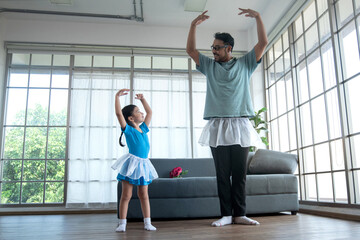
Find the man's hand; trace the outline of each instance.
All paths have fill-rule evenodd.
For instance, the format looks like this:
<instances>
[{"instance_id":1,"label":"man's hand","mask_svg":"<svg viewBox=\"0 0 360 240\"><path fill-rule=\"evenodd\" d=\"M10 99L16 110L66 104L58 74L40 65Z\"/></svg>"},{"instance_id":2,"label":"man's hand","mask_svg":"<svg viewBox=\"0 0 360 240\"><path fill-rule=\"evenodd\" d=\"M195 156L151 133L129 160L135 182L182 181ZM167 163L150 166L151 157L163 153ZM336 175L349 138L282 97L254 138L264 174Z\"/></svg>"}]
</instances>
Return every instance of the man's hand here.
<instances>
[{"instance_id":1,"label":"man's hand","mask_svg":"<svg viewBox=\"0 0 360 240\"><path fill-rule=\"evenodd\" d=\"M245 9L239 8L240 12L239 14L238 12L238 15L242 15L245 14L245 17L250 17L255 18L259 16L259 13L251 9Z\"/></svg>"},{"instance_id":2,"label":"man's hand","mask_svg":"<svg viewBox=\"0 0 360 240\"><path fill-rule=\"evenodd\" d=\"M200 24L209 18L209 16L205 14L209 11L204 11L204 12L192 21L192 25L198 25Z\"/></svg>"}]
</instances>

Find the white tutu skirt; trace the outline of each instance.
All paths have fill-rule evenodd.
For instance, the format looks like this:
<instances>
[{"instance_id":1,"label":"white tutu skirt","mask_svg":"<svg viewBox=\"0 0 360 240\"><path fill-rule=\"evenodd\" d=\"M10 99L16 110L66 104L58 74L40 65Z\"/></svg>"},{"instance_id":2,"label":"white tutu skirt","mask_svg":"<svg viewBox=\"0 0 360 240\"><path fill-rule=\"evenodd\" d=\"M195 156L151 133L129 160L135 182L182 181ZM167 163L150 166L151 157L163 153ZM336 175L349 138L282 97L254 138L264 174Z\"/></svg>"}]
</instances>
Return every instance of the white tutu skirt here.
<instances>
[{"instance_id":1,"label":"white tutu skirt","mask_svg":"<svg viewBox=\"0 0 360 240\"><path fill-rule=\"evenodd\" d=\"M260 147L262 143L261 139L248 118L211 118L207 123L203 129L202 133L198 141L200 145L204 146L208 146L215 147L220 146L239 145L243 147L248 147L253 146Z\"/></svg>"},{"instance_id":2,"label":"white tutu skirt","mask_svg":"<svg viewBox=\"0 0 360 240\"><path fill-rule=\"evenodd\" d=\"M146 159L138 157L132 154L128 153L119 158L111 167L113 169L118 171L117 179L120 181L125 180L132 184L137 185L147 185L151 183L155 179L159 177L154 167L149 159L147 157Z\"/></svg>"}]
</instances>

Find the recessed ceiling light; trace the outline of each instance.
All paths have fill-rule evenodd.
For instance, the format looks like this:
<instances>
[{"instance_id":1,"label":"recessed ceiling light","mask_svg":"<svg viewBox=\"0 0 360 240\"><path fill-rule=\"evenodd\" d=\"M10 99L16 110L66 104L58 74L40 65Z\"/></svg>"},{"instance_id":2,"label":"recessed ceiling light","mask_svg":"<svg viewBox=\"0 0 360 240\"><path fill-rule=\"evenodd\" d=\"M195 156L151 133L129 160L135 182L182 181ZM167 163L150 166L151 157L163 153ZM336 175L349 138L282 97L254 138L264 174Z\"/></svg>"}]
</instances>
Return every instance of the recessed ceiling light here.
<instances>
[{"instance_id":1,"label":"recessed ceiling light","mask_svg":"<svg viewBox=\"0 0 360 240\"><path fill-rule=\"evenodd\" d=\"M53 4L70 5L72 5L72 0L50 0L50 3Z\"/></svg>"},{"instance_id":2,"label":"recessed ceiling light","mask_svg":"<svg viewBox=\"0 0 360 240\"><path fill-rule=\"evenodd\" d=\"M202 12L204 11L207 0L185 0L184 9L185 11L196 12Z\"/></svg>"}]
</instances>

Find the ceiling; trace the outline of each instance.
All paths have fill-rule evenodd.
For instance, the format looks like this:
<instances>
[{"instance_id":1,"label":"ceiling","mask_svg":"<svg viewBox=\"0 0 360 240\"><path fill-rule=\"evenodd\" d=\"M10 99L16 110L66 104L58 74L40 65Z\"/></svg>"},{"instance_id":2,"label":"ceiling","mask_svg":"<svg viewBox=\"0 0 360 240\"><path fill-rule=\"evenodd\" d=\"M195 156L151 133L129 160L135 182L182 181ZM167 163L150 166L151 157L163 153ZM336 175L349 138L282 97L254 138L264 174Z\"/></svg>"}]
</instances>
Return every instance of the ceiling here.
<instances>
[{"instance_id":1,"label":"ceiling","mask_svg":"<svg viewBox=\"0 0 360 240\"><path fill-rule=\"evenodd\" d=\"M254 9L271 20L264 21L268 32L273 26L282 17L296 0L207 0L205 10L208 10L209 19L201 25L203 27L212 29L246 31L250 28L254 27L255 20L242 16L238 16L239 11L238 7ZM190 23L199 13L197 12L188 12L184 11L184 4L185 0L143 0L143 14L144 22L139 22L121 19L115 19L95 18L68 16L50 15L54 20L75 21L108 22L126 24L143 24L147 26L162 26L171 27L188 28ZM50 0L0 0L0 8L49 11L82 13L101 14L128 16L134 14L134 7L133 0L73 0L71 5L50 4ZM15 15L20 18L36 17L34 14L20 13ZM140 6L140 0L136 0L137 16L141 17ZM48 15L37 16L37 17L50 19ZM276 10L276 15L271 11Z\"/></svg>"}]
</instances>

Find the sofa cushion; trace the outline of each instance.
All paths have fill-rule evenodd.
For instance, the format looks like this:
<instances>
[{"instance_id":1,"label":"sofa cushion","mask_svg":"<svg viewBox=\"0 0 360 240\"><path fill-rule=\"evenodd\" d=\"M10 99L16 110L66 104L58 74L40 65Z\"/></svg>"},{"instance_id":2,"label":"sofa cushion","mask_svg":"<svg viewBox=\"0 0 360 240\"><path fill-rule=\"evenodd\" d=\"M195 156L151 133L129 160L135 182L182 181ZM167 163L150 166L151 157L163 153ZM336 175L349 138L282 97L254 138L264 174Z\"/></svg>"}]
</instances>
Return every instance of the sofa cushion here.
<instances>
[{"instance_id":1,"label":"sofa cushion","mask_svg":"<svg viewBox=\"0 0 360 240\"><path fill-rule=\"evenodd\" d=\"M295 171L297 166L298 156L294 154L285 153L263 149L258 149L252 158L249 165L249 173L254 174L291 174Z\"/></svg>"},{"instance_id":2,"label":"sofa cushion","mask_svg":"<svg viewBox=\"0 0 360 240\"><path fill-rule=\"evenodd\" d=\"M217 188L216 177L188 177L184 178L160 178L156 179L150 184L149 189L149 198L190 198L217 197Z\"/></svg>"},{"instance_id":3,"label":"sofa cushion","mask_svg":"<svg viewBox=\"0 0 360 240\"><path fill-rule=\"evenodd\" d=\"M292 174L267 174L269 175L263 174L265 175L248 175L246 182L246 193L248 196L255 195L264 195L281 194L298 193L298 188L297 177Z\"/></svg>"}]
</instances>

